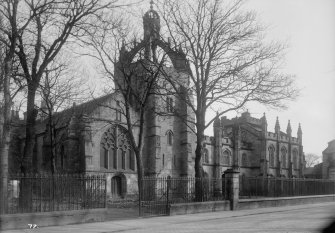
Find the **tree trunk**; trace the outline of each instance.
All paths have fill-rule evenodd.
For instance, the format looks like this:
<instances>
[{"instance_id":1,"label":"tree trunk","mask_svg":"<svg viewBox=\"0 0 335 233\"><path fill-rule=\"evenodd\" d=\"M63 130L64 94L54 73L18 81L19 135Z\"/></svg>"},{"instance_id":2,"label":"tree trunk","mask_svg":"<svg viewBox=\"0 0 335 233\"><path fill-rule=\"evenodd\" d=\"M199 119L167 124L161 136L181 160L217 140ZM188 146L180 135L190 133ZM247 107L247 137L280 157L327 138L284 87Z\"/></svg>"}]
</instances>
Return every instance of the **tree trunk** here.
<instances>
[{"instance_id":1,"label":"tree trunk","mask_svg":"<svg viewBox=\"0 0 335 233\"><path fill-rule=\"evenodd\" d=\"M49 111L49 117L48 115L49 122L50 146L51 146L50 155L50 166L51 172L53 175L56 171L56 163L55 158L56 154L55 141L56 136L55 133L55 127L54 127L51 113Z\"/></svg>"},{"instance_id":2,"label":"tree trunk","mask_svg":"<svg viewBox=\"0 0 335 233\"><path fill-rule=\"evenodd\" d=\"M195 170L195 197L196 201L200 202L203 201L203 195L204 191L203 182L203 172L201 160L203 148L204 133L204 129L203 125L199 125L197 128L197 132L196 134L197 138L195 154L195 162L194 166Z\"/></svg>"},{"instance_id":3,"label":"tree trunk","mask_svg":"<svg viewBox=\"0 0 335 233\"><path fill-rule=\"evenodd\" d=\"M141 202L143 198L143 166L142 157L142 152L140 151L135 151L136 159L137 170L138 180L138 191L139 197L138 195L139 201L139 215L141 216L142 213Z\"/></svg>"},{"instance_id":4,"label":"tree trunk","mask_svg":"<svg viewBox=\"0 0 335 233\"><path fill-rule=\"evenodd\" d=\"M32 163L34 144L35 146L35 127L37 114L38 112L36 108L35 110L35 97L37 86L33 85L34 84L29 84L28 87L27 108L26 115L27 113L26 124L26 134L24 151L23 156L23 164L21 167L21 172L25 174L31 172L33 164Z\"/></svg>"},{"instance_id":5,"label":"tree trunk","mask_svg":"<svg viewBox=\"0 0 335 233\"><path fill-rule=\"evenodd\" d=\"M35 100L35 95L37 86L29 84L28 88L27 107L26 132L25 144L23 156L23 163L21 166L21 171L26 178L21 180L20 185L19 205L22 212L31 212L33 206L32 203L32 191L31 182L32 180L29 174L32 170L32 166L33 166L32 162L34 146L35 142L35 124L37 115L37 111L34 104Z\"/></svg>"},{"instance_id":6,"label":"tree trunk","mask_svg":"<svg viewBox=\"0 0 335 233\"><path fill-rule=\"evenodd\" d=\"M5 68L3 84L4 94L3 92L4 98L4 105L2 111L3 116L0 116L0 120L2 118L2 122L0 121L0 127L2 127L2 130L0 130L0 176L1 180L0 189L0 214L6 213L8 208L7 204L8 200L7 192L8 186L8 158L10 139L10 123L11 117L10 113L11 107L10 86L11 68L11 59L8 59L5 63ZM1 105L0 108L1 110Z\"/></svg>"}]
</instances>

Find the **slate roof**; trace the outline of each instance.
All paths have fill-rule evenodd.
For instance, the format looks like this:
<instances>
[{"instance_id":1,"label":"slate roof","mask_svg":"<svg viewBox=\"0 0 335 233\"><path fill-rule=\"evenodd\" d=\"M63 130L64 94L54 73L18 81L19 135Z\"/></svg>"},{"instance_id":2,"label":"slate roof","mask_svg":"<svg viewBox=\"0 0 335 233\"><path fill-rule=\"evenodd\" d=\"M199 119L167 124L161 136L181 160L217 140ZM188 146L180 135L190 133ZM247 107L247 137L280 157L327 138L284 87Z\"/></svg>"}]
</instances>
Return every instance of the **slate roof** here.
<instances>
[{"instance_id":1,"label":"slate roof","mask_svg":"<svg viewBox=\"0 0 335 233\"><path fill-rule=\"evenodd\" d=\"M66 122L70 121L71 117L73 116L77 116L88 115L92 114L95 109L96 109L104 103L109 99L112 98L115 93L111 93L113 94L109 94L96 98L84 103L78 105L74 105L71 107L62 111L54 113L53 117L56 122L62 124L66 123Z\"/></svg>"}]
</instances>

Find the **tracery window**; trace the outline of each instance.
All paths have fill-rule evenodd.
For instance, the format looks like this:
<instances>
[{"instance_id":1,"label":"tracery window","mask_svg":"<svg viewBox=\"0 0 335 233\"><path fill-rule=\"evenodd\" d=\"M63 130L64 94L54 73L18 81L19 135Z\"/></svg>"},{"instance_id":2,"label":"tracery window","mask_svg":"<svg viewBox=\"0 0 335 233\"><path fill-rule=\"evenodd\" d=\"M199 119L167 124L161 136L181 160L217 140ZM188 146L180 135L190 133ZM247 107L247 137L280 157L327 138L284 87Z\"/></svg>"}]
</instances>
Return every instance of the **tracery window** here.
<instances>
[{"instance_id":1,"label":"tracery window","mask_svg":"<svg viewBox=\"0 0 335 233\"><path fill-rule=\"evenodd\" d=\"M282 162L282 166L283 168L287 168L287 149L284 147L281 148Z\"/></svg>"},{"instance_id":2,"label":"tracery window","mask_svg":"<svg viewBox=\"0 0 335 233\"><path fill-rule=\"evenodd\" d=\"M173 111L173 99L171 97L167 97L166 102L166 110L168 113L172 113Z\"/></svg>"},{"instance_id":3,"label":"tracery window","mask_svg":"<svg viewBox=\"0 0 335 233\"><path fill-rule=\"evenodd\" d=\"M128 170L135 170L135 161L134 154L129 141L128 134L127 130L122 127L118 125L114 125L108 129L103 135L101 140L100 149L100 167L105 169Z\"/></svg>"},{"instance_id":4,"label":"tracery window","mask_svg":"<svg viewBox=\"0 0 335 233\"><path fill-rule=\"evenodd\" d=\"M269 161L270 167L275 167L275 158L274 151L275 153L275 149L271 144L271 147L270 145L268 149L269 151Z\"/></svg>"}]
</instances>

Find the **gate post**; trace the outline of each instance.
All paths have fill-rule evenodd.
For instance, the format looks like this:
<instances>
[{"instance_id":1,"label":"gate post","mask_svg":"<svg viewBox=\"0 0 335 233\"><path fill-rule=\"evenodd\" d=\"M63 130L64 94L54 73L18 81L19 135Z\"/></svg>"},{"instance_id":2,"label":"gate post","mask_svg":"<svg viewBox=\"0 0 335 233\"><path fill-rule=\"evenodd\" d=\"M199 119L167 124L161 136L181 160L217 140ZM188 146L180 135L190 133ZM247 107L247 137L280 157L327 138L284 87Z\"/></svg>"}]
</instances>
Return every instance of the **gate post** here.
<instances>
[{"instance_id":1,"label":"gate post","mask_svg":"<svg viewBox=\"0 0 335 233\"><path fill-rule=\"evenodd\" d=\"M238 208L239 194L239 174L240 172L236 169L229 169L225 171L225 177L227 177L227 183L228 197L230 201L230 206L231 210L235 210Z\"/></svg>"}]
</instances>

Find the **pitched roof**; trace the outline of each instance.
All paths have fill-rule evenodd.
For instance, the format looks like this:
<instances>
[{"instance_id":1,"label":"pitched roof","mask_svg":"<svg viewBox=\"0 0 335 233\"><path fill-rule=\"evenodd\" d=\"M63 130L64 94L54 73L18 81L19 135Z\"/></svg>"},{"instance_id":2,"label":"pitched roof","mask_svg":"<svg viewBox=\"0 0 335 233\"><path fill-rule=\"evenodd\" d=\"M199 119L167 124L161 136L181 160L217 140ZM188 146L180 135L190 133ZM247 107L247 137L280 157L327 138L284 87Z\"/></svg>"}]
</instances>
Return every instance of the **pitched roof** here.
<instances>
[{"instance_id":1,"label":"pitched roof","mask_svg":"<svg viewBox=\"0 0 335 233\"><path fill-rule=\"evenodd\" d=\"M71 118L73 116L77 116L88 115L90 114L109 99L112 98L115 93L111 93L113 94L108 94L91 100L87 102L78 105L74 105L71 107L62 111L54 113L53 117L57 122L62 124L63 123L68 122Z\"/></svg>"}]
</instances>

